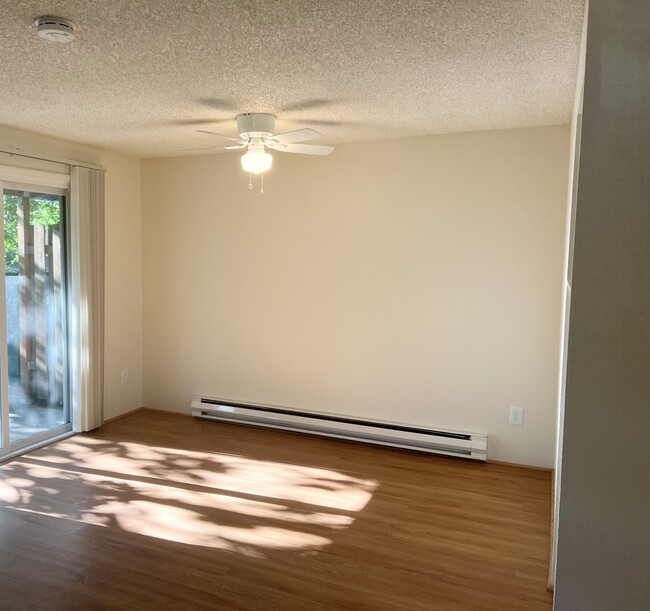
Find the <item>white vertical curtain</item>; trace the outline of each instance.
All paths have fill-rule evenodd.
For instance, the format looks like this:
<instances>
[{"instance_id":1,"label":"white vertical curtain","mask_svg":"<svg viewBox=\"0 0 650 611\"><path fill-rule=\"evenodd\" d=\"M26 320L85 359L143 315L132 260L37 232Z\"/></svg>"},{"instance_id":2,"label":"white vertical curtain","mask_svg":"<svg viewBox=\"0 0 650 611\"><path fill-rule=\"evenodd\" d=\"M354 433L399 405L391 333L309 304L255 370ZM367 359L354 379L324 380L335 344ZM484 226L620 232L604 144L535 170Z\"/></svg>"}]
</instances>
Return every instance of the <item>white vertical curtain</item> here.
<instances>
[{"instance_id":1,"label":"white vertical curtain","mask_svg":"<svg viewBox=\"0 0 650 611\"><path fill-rule=\"evenodd\" d=\"M70 396L73 430L79 432L97 428L103 423L104 401L104 171L73 166L71 172L69 218L70 252L69 285Z\"/></svg>"}]
</instances>

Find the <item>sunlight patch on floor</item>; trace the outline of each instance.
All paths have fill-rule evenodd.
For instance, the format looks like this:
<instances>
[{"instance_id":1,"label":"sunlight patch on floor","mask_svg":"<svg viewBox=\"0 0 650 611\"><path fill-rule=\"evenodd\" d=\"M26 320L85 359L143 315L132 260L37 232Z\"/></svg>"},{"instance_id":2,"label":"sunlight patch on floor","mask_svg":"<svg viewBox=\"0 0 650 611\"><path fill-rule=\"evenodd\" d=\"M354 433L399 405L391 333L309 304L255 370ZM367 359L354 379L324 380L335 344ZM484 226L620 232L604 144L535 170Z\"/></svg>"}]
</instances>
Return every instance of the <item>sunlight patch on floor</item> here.
<instances>
[{"instance_id":1,"label":"sunlight patch on floor","mask_svg":"<svg viewBox=\"0 0 650 611\"><path fill-rule=\"evenodd\" d=\"M85 439L79 448L74 441L67 440L63 453L59 450L38 456L39 460L60 465L76 465L86 468L140 477L161 478L177 482L215 487L230 491L261 496L277 497L278 490L282 499L314 504L326 507L348 511L359 511L366 505L377 485L374 481L350 477L340 472L321 468L249 459L244 457L210 452L199 452L158 447L126 442L110 443L110 447L95 446L85 447L89 440Z\"/></svg>"},{"instance_id":2,"label":"sunlight patch on floor","mask_svg":"<svg viewBox=\"0 0 650 611\"><path fill-rule=\"evenodd\" d=\"M119 503L105 506L99 510L107 514L114 513L118 523L124 530L176 542L222 549L242 551L246 549L251 552L258 547L286 549L320 548L332 542L329 538L284 527L254 526L243 528L205 521L199 512L177 507L166 507L161 511L160 504L148 501L134 501L125 506Z\"/></svg>"},{"instance_id":3,"label":"sunlight patch on floor","mask_svg":"<svg viewBox=\"0 0 650 611\"><path fill-rule=\"evenodd\" d=\"M252 459L240 456L210 452L186 451L126 442L110 442L84 437L76 437L9 463L0 469L0 504L22 512L70 520L91 526L113 527L132 533L185 544L211 547L261 558L270 549L318 551L330 543L334 534L354 523L354 514L366 506L378 485L376 480L356 478L331 469Z\"/></svg>"}]
</instances>

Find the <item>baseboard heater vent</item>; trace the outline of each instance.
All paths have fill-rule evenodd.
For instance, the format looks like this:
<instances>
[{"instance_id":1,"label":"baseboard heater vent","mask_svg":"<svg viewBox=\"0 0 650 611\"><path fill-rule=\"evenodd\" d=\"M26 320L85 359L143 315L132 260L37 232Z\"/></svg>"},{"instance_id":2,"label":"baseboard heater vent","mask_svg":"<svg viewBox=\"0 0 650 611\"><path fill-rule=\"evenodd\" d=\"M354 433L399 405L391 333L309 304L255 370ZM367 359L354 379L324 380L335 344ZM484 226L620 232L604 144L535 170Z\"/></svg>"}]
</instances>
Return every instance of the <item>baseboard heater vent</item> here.
<instances>
[{"instance_id":1,"label":"baseboard heater vent","mask_svg":"<svg viewBox=\"0 0 650 611\"><path fill-rule=\"evenodd\" d=\"M191 405L191 413L193 417L294 431L304 433L370 443L484 461L487 453L487 436L482 434L441 431L384 422L360 420L339 415L299 411L280 407L254 404L248 404L194 396Z\"/></svg>"}]
</instances>

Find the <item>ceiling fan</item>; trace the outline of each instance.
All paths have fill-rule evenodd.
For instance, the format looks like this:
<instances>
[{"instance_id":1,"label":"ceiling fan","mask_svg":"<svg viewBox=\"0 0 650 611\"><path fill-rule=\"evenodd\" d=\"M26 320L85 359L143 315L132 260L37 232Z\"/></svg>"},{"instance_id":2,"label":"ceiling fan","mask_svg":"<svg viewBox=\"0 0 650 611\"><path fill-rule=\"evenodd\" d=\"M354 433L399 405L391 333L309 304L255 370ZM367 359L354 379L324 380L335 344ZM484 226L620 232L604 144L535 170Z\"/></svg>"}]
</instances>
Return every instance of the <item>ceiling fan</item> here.
<instances>
[{"instance_id":1,"label":"ceiling fan","mask_svg":"<svg viewBox=\"0 0 650 611\"><path fill-rule=\"evenodd\" d=\"M210 134L235 143L231 145L198 149L185 149L186 151L195 150L213 150L224 149L228 150L247 149L241 159L242 166L244 171L254 174L260 174L270 169L272 164L272 155L265 150L266 148L284 152L317 155L329 155L335 148L331 146L315 145L302 143L323 136L317 130L306 128L278 134L274 134L276 116L268 113L244 113L237 116L238 138L231 137L207 130L197 130L198 132Z\"/></svg>"}]
</instances>

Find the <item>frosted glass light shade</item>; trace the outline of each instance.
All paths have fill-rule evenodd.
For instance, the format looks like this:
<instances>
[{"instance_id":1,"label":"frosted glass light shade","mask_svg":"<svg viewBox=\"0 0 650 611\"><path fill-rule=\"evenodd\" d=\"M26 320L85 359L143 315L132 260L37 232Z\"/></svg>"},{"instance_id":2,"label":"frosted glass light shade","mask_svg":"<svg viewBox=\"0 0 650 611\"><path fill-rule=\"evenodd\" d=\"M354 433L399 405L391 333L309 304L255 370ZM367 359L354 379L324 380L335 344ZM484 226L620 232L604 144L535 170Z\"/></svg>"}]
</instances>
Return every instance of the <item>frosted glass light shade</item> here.
<instances>
[{"instance_id":1,"label":"frosted glass light shade","mask_svg":"<svg viewBox=\"0 0 650 611\"><path fill-rule=\"evenodd\" d=\"M272 155L262 150L250 150L241 156L241 161L244 171L253 173L254 174L259 174L270 169L272 164Z\"/></svg>"}]
</instances>

